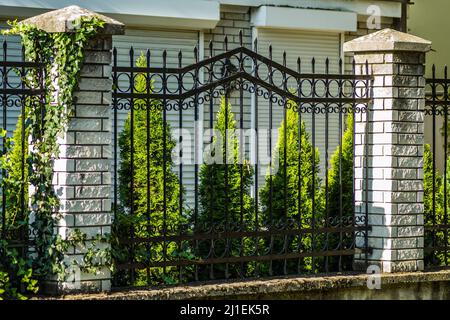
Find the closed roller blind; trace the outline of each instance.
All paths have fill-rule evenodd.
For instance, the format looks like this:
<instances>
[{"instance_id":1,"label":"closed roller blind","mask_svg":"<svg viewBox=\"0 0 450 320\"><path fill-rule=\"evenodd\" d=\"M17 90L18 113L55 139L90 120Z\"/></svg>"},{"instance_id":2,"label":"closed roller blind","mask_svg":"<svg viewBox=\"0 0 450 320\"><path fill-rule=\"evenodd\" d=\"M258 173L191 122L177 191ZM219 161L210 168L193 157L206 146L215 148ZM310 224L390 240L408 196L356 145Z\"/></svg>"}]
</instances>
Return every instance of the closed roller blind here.
<instances>
[{"instance_id":1,"label":"closed roller blind","mask_svg":"<svg viewBox=\"0 0 450 320\"><path fill-rule=\"evenodd\" d=\"M163 51L167 49L167 68L178 67L178 54L181 49L183 57L182 62L183 66L191 64L195 62L194 49L198 42L198 32L194 31L143 30L128 29L124 36L113 36L113 46L116 47L118 55L117 61L119 66L130 66L130 48L133 47L134 51L134 65L141 52L146 53L147 49L150 49L151 55L151 66L158 67L162 67L163 59ZM194 201L194 165L183 164L183 182L186 192L186 199L185 204L193 208ZM194 113L194 109L188 109L183 111L183 117L182 127L193 131L195 118ZM176 128L180 128L178 111L168 111L167 118L171 126L172 131ZM119 134L123 130L124 124L129 112L128 110L118 110L118 130ZM168 80L168 86L173 89L177 87L177 81L173 78ZM174 169L178 174L178 165ZM193 150L191 159L193 159ZM187 80L185 84L189 84ZM193 147L193 140L191 144Z\"/></svg>"},{"instance_id":2,"label":"closed roller blind","mask_svg":"<svg viewBox=\"0 0 450 320\"><path fill-rule=\"evenodd\" d=\"M22 61L22 47L21 40L19 36L6 36L0 35L0 60L3 60L4 51L3 50L3 41L6 40L7 42L7 61ZM8 132L8 136L12 136L12 133L16 126L18 118L22 110L18 107L7 107L7 113L6 122L7 124L6 129ZM8 82L11 84L19 84L19 77L11 70L8 74ZM3 129L3 115L4 107L2 104L0 107L0 125ZM0 21L0 30L9 28L6 21Z\"/></svg>"},{"instance_id":3,"label":"closed roller blind","mask_svg":"<svg viewBox=\"0 0 450 320\"><path fill-rule=\"evenodd\" d=\"M257 33L258 39L258 52L264 56L269 56L269 45L272 45L273 60L282 63L283 59L283 51L286 51L286 63L289 68L297 71L297 58L301 57L301 73L308 73L312 71L312 59L315 58L316 64L315 73L321 73L325 72L325 62L326 58L330 58L330 64L329 73L335 73L339 71L340 47L340 36L336 33L327 33L303 31L264 29L258 29ZM321 174L323 177L325 169L325 115L316 115L315 123L316 129L316 145L319 149ZM329 158L338 144L339 123L337 114L329 114ZM259 128L269 129L269 104L267 100L261 97L258 100L258 124ZM283 118L283 109L277 104L273 104L273 117L272 128L279 129ZM311 133L311 114L302 114L307 130ZM259 176L260 186L262 184L266 170L266 166L262 166ZM274 83L281 83L281 75L274 75ZM260 151L267 147L261 144ZM273 146L276 146L276 140L273 140Z\"/></svg>"}]
</instances>

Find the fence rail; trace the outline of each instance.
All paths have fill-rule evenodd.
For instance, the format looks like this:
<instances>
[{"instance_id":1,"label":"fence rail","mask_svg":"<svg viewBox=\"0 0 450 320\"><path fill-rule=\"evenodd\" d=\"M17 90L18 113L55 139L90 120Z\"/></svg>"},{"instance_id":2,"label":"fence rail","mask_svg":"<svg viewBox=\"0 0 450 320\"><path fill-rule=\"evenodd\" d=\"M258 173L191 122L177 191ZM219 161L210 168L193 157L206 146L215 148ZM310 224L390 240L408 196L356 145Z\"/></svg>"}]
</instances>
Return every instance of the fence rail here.
<instances>
[{"instance_id":1,"label":"fence rail","mask_svg":"<svg viewBox=\"0 0 450 320\"><path fill-rule=\"evenodd\" d=\"M211 43L209 58L199 62L198 49L194 49L195 63L183 67L183 53L178 53L178 68L168 67L167 52L163 51L162 66L153 66L151 51L137 52L130 48L128 66L118 65L118 51L113 51L114 200L115 230L117 237L115 262L119 271L115 277L115 285L151 285L161 283L178 283L202 280L348 270L354 254L368 255L369 249L367 241L368 221L366 214L355 213L353 187L353 160L354 114L366 111L370 96L370 75L343 74L343 61L337 61L339 73L329 73L331 61L325 60L325 73L316 73L316 60L307 63L297 60L296 70L287 67L285 53L280 64L274 61L271 47L267 58L257 53L257 40L252 51L242 46L229 50L225 40L225 52L214 56ZM129 111L124 124L120 125L119 112ZM248 142L243 137L246 129L250 132ZM301 73L305 66L313 72ZM223 161L217 161L217 153ZM263 163L263 154L268 162Z\"/></svg>"}]
</instances>

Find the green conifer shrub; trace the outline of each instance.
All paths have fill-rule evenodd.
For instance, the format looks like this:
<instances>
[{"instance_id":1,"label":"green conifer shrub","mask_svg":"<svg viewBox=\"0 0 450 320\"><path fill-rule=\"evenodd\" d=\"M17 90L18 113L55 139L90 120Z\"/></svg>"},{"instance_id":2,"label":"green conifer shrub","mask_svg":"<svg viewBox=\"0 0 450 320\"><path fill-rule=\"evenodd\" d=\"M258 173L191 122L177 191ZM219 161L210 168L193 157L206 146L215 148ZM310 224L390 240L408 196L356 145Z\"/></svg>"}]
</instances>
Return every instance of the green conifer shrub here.
<instances>
[{"instance_id":1,"label":"green conifer shrub","mask_svg":"<svg viewBox=\"0 0 450 320\"><path fill-rule=\"evenodd\" d=\"M439 192L439 199L442 209L440 209L436 219L436 224L441 225L449 225L450 219L450 159L447 159L446 167L447 176L444 181L444 175L442 175L442 181ZM450 248L450 232L448 229L446 234L444 230L440 230L437 234L437 246ZM440 266L450 266L450 253L447 249L447 252L441 251L436 252L437 260ZM447 220L446 218L446 214L444 210L444 206L446 206L447 212ZM447 192L447 196L445 200L444 196L445 192ZM446 183L446 189L443 188Z\"/></svg>"},{"instance_id":2,"label":"green conifer shrub","mask_svg":"<svg viewBox=\"0 0 450 320\"><path fill-rule=\"evenodd\" d=\"M22 117L19 116L12 138L7 138L5 142L7 151L1 158L1 166L8 174L2 179L3 184L2 189L5 193L6 198L5 209L5 228L2 233L3 238L0 239L0 300L7 299L27 299L22 293L22 289L29 293L36 293L38 289L37 282L32 275L31 261L27 257L26 252L21 252L22 248L11 248L9 241L21 239L28 234L28 163L27 165L28 146L27 139L29 135L29 129L25 129L24 139L22 139ZM24 161L24 166L22 170L22 161ZM3 226L3 221L1 221L1 226ZM2 134L6 134L5 130Z\"/></svg>"},{"instance_id":3,"label":"green conifer shrub","mask_svg":"<svg viewBox=\"0 0 450 320\"><path fill-rule=\"evenodd\" d=\"M342 149L338 146L332 155L330 161L330 168L328 172L328 202L325 215L329 217L329 222L331 227L335 226L339 228L341 219L342 221L342 226L347 226L345 222L352 218L353 214L353 161L354 157L353 152L353 114L348 112L346 123L346 129L342 137ZM340 232L334 232L328 234L326 238L327 246L328 250L337 250L341 241L341 236ZM352 256L343 256L340 261L343 270L352 270ZM329 269L337 271L340 257L335 256L327 259ZM343 233L342 236L342 248L349 247L353 244L352 235ZM340 218L341 213L340 208L342 205L342 219ZM324 184L324 192L326 192Z\"/></svg>"},{"instance_id":4,"label":"green conifer shrub","mask_svg":"<svg viewBox=\"0 0 450 320\"><path fill-rule=\"evenodd\" d=\"M217 115L215 127L216 132L211 147L213 157L220 160L213 163L205 163L201 166L199 176L200 180L199 193L199 200L201 207L196 223L196 232L205 233L215 230L244 230L254 230L254 206L250 194L250 190L252 182L252 170L247 160L243 161L242 166L243 172L241 181L240 148L236 128L236 123L230 102L226 104L223 96L220 102L220 109ZM250 255L255 246L253 240L248 238L240 239L234 238L225 240L214 241L214 253L210 254L211 240L204 240L200 242L197 256L201 259L217 257L225 255L235 257ZM239 275L242 267L245 274L252 273L254 263L242 265L228 265L229 276ZM215 277L223 277L226 267L220 264L214 266ZM202 268L203 276L208 277L208 268ZM228 253L224 253L227 241L229 249ZM222 158L216 155L215 152L222 152ZM228 133L227 140L228 149L225 144L225 137ZM242 213L241 210L241 199L242 201Z\"/></svg>"},{"instance_id":5,"label":"green conifer shrub","mask_svg":"<svg viewBox=\"0 0 450 320\"><path fill-rule=\"evenodd\" d=\"M444 183L447 183L447 193L450 189L450 177L446 176L448 181L444 182L444 177L437 170L435 174L435 179L433 179L433 154L429 144L424 144L424 220L426 228L435 225L445 224L445 217L444 206L447 205L447 211L450 212L450 197L447 195L447 204L444 203ZM425 234L425 248L434 246L435 247L443 247L445 244L445 234L444 230L435 230L437 231L428 230ZM447 259L445 256L445 252L441 251L425 251L425 263L436 266L437 265L443 265L450 264L450 254L447 253ZM450 164L447 160L447 172L450 172ZM434 207L433 204L433 185L435 190ZM447 235L447 247L450 243L449 237ZM433 212L433 206L435 209Z\"/></svg>"},{"instance_id":6,"label":"green conifer shrub","mask_svg":"<svg viewBox=\"0 0 450 320\"><path fill-rule=\"evenodd\" d=\"M278 161L278 169L272 176L272 198L270 194L270 171L267 172L264 185L260 191L260 197L262 208L261 216L268 228L272 228L278 224L282 225L288 221L301 221L301 228L306 229L313 227L312 219L314 214L315 227L320 227L323 214L323 194L320 187L321 181L319 174L319 152L318 148L313 149L309 134L306 130L304 122L301 121L299 131L299 115L295 108L289 108L286 115L287 123L283 120L279 129L278 140L273 155L274 166ZM301 236L276 236L265 239L265 246L269 248L272 242L272 254L280 253L321 251L322 235L308 233ZM311 271L313 266L313 260L310 256L285 262L281 260L272 262L272 271L276 274L288 273L300 271ZM286 125L286 155L284 149L284 129ZM286 174L287 180L285 180L284 163L285 157L287 168ZM314 267L319 265L319 258L314 258ZM266 271L270 268L269 263L261 268ZM300 160L298 148L300 138L301 143ZM285 228L293 228L288 222ZM315 172L313 175L313 162L315 167ZM287 194L285 194L285 183L287 187ZM299 193L299 178L300 180L300 196ZM314 199L314 213L313 210L313 197ZM299 208L299 197L300 199L300 211ZM287 201L285 207L285 196ZM286 242L286 248L283 247Z\"/></svg>"},{"instance_id":7,"label":"green conifer shrub","mask_svg":"<svg viewBox=\"0 0 450 320\"><path fill-rule=\"evenodd\" d=\"M3 189L6 194L6 226L9 228L8 233L11 239L19 239L19 229L27 219L28 215L28 165L27 160L28 156L28 138L30 130L26 128L24 141L22 141L22 117L19 116L12 138L6 142L8 151L3 157L2 166L8 174L3 179L4 186ZM25 164L22 170L22 159ZM24 203L22 214L22 200ZM25 152L24 155L22 151L22 147ZM22 189L23 191L23 199L22 196Z\"/></svg>"},{"instance_id":8,"label":"green conifer shrub","mask_svg":"<svg viewBox=\"0 0 450 320\"><path fill-rule=\"evenodd\" d=\"M150 244L146 243L131 245L125 245L121 239L127 240L131 237L140 238L175 235L185 225L187 220L186 213L180 211L179 205L180 187L178 176L173 172L174 166L171 155L176 143L172 137L169 122L164 127L162 106L161 102L157 100L146 101L138 99L134 101L134 173L131 167L131 112L126 120L123 131L120 135L118 143L120 150L119 187L119 194L120 204L118 208L119 213L114 224L114 239L113 254L117 263L126 262L159 262L178 259L180 255L189 253L179 249L179 244L171 241L155 241ZM174 267L152 267L149 273L144 269L137 272L133 285L139 285L165 283L176 283L178 276L178 269ZM146 92L147 82L145 74L137 74L135 80L135 92ZM166 162L166 210L164 213L164 177L163 160L165 156ZM122 272L117 274L117 282L130 282L128 274ZM136 67L146 67L146 57L142 53L136 63ZM150 150L147 150L147 124L150 131ZM150 180L147 179L147 159L150 159ZM163 136L165 130L166 146L163 145ZM150 203L150 211L146 210L148 199ZM150 199L147 195L148 185L150 189ZM139 107L146 104L146 108Z\"/></svg>"}]
</instances>

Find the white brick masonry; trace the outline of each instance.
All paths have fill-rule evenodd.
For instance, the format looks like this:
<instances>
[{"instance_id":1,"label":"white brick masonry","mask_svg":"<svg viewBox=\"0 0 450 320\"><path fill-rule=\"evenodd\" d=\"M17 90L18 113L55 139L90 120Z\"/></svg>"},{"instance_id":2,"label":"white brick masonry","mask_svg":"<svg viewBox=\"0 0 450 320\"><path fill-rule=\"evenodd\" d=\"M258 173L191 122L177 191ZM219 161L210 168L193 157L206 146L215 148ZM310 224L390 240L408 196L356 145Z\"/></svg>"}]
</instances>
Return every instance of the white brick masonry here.
<instances>
[{"instance_id":1,"label":"white brick masonry","mask_svg":"<svg viewBox=\"0 0 450 320\"><path fill-rule=\"evenodd\" d=\"M59 234L68 235L73 229L79 229L91 239L99 235L110 234L112 217L111 208L111 175L110 171L111 147L110 95L112 84L110 77L111 73L111 56L112 36L100 36L92 40L85 53L86 56L76 97L75 109L63 138L59 139L60 152L59 159L55 161L53 182L60 201L60 207L59 212L63 215L59 227ZM87 291L104 291L110 290L111 282L111 276L109 268L104 267L96 274L77 272L66 282L58 283L57 290L68 291L74 290ZM82 261L83 253L87 250L82 248L72 248L66 257L66 264L71 265L73 261Z\"/></svg>"},{"instance_id":2,"label":"white brick masonry","mask_svg":"<svg viewBox=\"0 0 450 320\"><path fill-rule=\"evenodd\" d=\"M372 249L366 262L364 253L355 257L355 267L363 269L372 264L379 265L384 272L414 271L423 269L423 142L424 71L425 52L429 50L430 42L392 30L387 29L350 41L344 45L344 50L354 54L357 74L364 73L366 60L373 75L373 102L369 107L369 112L356 116L355 149L355 187L356 213L366 215L366 204L368 208L367 216L371 230L368 237L368 245ZM357 244L364 246L364 238L358 237ZM367 142L369 144L367 158L365 154ZM364 168L367 159L368 172ZM368 181L367 194L364 188ZM366 142L365 132L366 128L368 134Z\"/></svg>"}]
</instances>

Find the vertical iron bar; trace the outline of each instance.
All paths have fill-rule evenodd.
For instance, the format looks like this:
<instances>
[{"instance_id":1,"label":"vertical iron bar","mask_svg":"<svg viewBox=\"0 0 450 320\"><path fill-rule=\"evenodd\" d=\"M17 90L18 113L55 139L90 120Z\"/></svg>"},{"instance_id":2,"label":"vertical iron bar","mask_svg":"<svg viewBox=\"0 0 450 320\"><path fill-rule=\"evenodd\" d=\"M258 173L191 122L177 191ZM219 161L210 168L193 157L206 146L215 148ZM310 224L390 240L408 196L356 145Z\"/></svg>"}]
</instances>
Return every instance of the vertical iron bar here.
<instances>
[{"instance_id":1,"label":"vertical iron bar","mask_svg":"<svg viewBox=\"0 0 450 320\"><path fill-rule=\"evenodd\" d=\"M287 126L287 108L288 106L286 97L283 97L284 102L283 111L283 119L284 123L283 136L283 150L284 154L283 163L283 174L284 184L283 188L284 198L283 196L284 213L285 223L288 219L288 209L287 200L288 194L287 196L288 191L287 184L288 184L287 177ZM283 89L285 93L288 92L287 83L287 79L286 72L282 71L283 81ZM288 250L289 237L288 235L285 235L284 240L284 246L283 251L286 255ZM287 273L287 259L284 259L284 264L283 269L285 276ZM283 51L283 66L286 67L286 51Z\"/></svg>"},{"instance_id":2,"label":"vertical iron bar","mask_svg":"<svg viewBox=\"0 0 450 320\"><path fill-rule=\"evenodd\" d=\"M117 72L115 68L117 67L117 49L118 48L114 47L113 52L113 65L114 69L113 74L113 83L114 81L113 88L113 122L114 147L113 145L114 153L114 193L114 219L117 220L117 195L118 191L117 186L118 186L117 179L117 174L118 170L117 165L117 125L117 106L118 108L117 99L118 85Z\"/></svg>"},{"instance_id":3,"label":"vertical iron bar","mask_svg":"<svg viewBox=\"0 0 450 320\"><path fill-rule=\"evenodd\" d=\"M302 212L301 208L302 202L301 198L302 184L302 179L303 177L301 168L302 160L301 156L302 154L301 150L302 146L302 140L301 142L302 134L302 107L301 100L302 96L301 87L301 78L297 78L297 95L299 99L298 106L298 169L298 186L297 184L298 192L297 200L298 204L297 212L298 216L298 227L299 231L302 231ZM298 252L302 252L302 232L299 232L297 236L298 238L298 243L297 248ZM302 258L299 258L297 264L297 273L301 273ZM297 63L297 71L300 75L301 71L301 60L298 56Z\"/></svg>"},{"instance_id":4,"label":"vertical iron bar","mask_svg":"<svg viewBox=\"0 0 450 320\"><path fill-rule=\"evenodd\" d=\"M182 149L183 137L182 131L183 125L183 113L182 115L183 107L183 100L179 98L178 102L179 112L179 128L180 132L179 139L179 156L180 160L179 169L179 209L180 221L182 221L183 213L183 147ZM182 75L181 71L178 74L178 92L181 96L183 83L182 82ZM179 49L178 58L178 66L179 70L181 70L182 64L182 53ZM179 280L182 284L182 267L181 263L179 265ZM180 240L178 244L178 248L179 252L182 252L182 240ZM197 116L197 95L195 98L195 113ZM183 234L182 233L182 225L178 226L179 235ZM197 213L195 210L194 215L194 222L197 217ZM195 188L195 199L197 199L197 191ZM181 255L179 255L177 259L181 262ZM195 170L195 175L197 175L197 170ZM195 178L195 184L197 181L196 176ZM196 130L194 134L196 138ZM195 146L197 146L195 139ZM194 130L196 129L194 125ZM197 79L194 80L197 82Z\"/></svg>"},{"instance_id":5,"label":"vertical iron bar","mask_svg":"<svg viewBox=\"0 0 450 320\"><path fill-rule=\"evenodd\" d=\"M352 195L352 227L356 227L355 197L355 153L356 148L355 143L356 128L355 107L356 107L355 103L352 103L352 116L353 120L352 131L352 187L351 191ZM339 83L339 93L341 97L344 89L344 82L341 80ZM368 83L368 79L366 82L366 98L370 97ZM341 58L339 62L340 66L339 68L340 70L340 74L343 74L343 62ZM353 232L352 237L353 240L352 243L356 244L356 232ZM351 97L355 98L355 92L353 92ZM342 107L342 104L339 105ZM354 70L353 73L354 75Z\"/></svg>"},{"instance_id":6,"label":"vertical iron bar","mask_svg":"<svg viewBox=\"0 0 450 320\"><path fill-rule=\"evenodd\" d=\"M3 96L3 114L2 128L7 131L7 122L6 124L7 118L7 96L6 92L8 79L7 78L7 69L6 64L3 67L3 89L5 90ZM3 184L6 174L5 168L2 168L2 185L3 189L2 192L2 213L3 217L2 222L2 238L5 238L6 234L6 192L4 182ZM6 62L7 60L7 43L5 39L3 42L3 61ZM6 152L6 135L2 139L2 154L4 155Z\"/></svg>"},{"instance_id":7,"label":"vertical iron bar","mask_svg":"<svg viewBox=\"0 0 450 320\"><path fill-rule=\"evenodd\" d=\"M243 173L244 165L245 140L244 137L244 104L243 97L244 93L243 88L243 84L239 82L239 91L240 119L239 142L239 159L240 181L240 232L246 231L248 230L244 230L244 213L243 215L244 207L244 171ZM244 66L243 55L242 50L239 55L239 71L242 72L244 71ZM240 242L240 257L243 258L244 242L244 237L241 237ZM240 47L243 47L242 30L240 29L239 36ZM240 267L241 272L241 276L244 277L244 264L242 261ZM244 80L240 77L239 81L241 82Z\"/></svg>"},{"instance_id":8,"label":"vertical iron bar","mask_svg":"<svg viewBox=\"0 0 450 320\"><path fill-rule=\"evenodd\" d=\"M255 180L254 191L255 201L254 199L255 207L255 232L258 233L259 229L259 205L258 196L259 192L258 183L258 172L259 168L258 164L259 158L259 148L258 125L258 87L256 83L254 83L254 104L255 108L254 117L255 135L254 139L255 146L254 150L255 154L254 156L255 162L254 166L255 170ZM255 56L253 59L254 70L254 74L255 78L259 78L258 69L258 61ZM255 241L255 255L258 256L259 254L259 238L260 237L256 236ZM254 52L257 53L258 51L258 43L256 38L254 41ZM255 276L259 276L259 265L257 262L255 269Z\"/></svg>"},{"instance_id":9,"label":"vertical iron bar","mask_svg":"<svg viewBox=\"0 0 450 320\"><path fill-rule=\"evenodd\" d=\"M163 52L163 75L162 82L163 96L164 94L162 109L163 107L163 272L165 276L167 272L166 268L167 260L167 203L167 161L166 157L167 149L167 112L166 107L167 103L166 99L167 87L167 52L165 49Z\"/></svg>"},{"instance_id":10,"label":"vertical iron bar","mask_svg":"<svg viewBox=\"0 0 450 320\"><path fill-rule=\"evenodd\" d=\"M269 226L270 230L274 225L273 216L273 208L272 204L273 196L273 170L272 147L272 138L273 116L272 95L272 91L268 89L269 103ZM271 63L268 67L268 75L269 83L273 86L272 69ZM271 235L269 253L271 256L273 252L274 239L273 235ZM269 275L273 276L273 260L270 260ZM269 59L272 60L273 58L273 54L272 45L269 45Z\"/></svg>"},{"instance_id":11,"label":"vertical iron bar","mask_svg":"<svg viewBox=\"0 0 450 320\"><path fill-rule=\"evenodd\" d=\"M198 129L196 126L198 126L199 114L198 105L198 101L199 97L197 93L195 96L195 108L194 113L195 111L194 120L195 125L194 128L195 132L194 133L194 150L195 154L194 157L195 161L194 168L195 173L194 178L195 179L194 184L195 203L194 206L194 226L197 225L199 201L198 199L199 187L198 183L199 178L198 174L199 168L199 163L201 160L198 156L198 149L201 148L201 142L199 142ZM195 82L194 87L197 88L200 82L199 75L199 70L200 69L196 68L195 75ZM198 63L199 59L199 54L197 46L194 50L195 63ZM195 268L196 276L198 272L198 265ZM203 126L203 122L201 125ZM196 246L198 245L196 242Z\"/></svg>"},{"instance_id":12,"label":"vertical iron bar","mask_svg":"<svg viewBox=\"0 0 450 320\"><path fill-rule=\"evenodd\" d=\"M195 179L194 185L195 191L194 217L194 222L196 223L198 216L198 172L199 169L198 164L200 160L198 157L198 153L197 151L200 146L197 127L195 130L194 134L195 158L195 175L194 179ZM197 93L195 96L195 108L194 112L195 112L194 118L196 125L199 119L199 108L198 103L199 97ZM194 88L197 89L200 81L199 76L199 70L200 69L196 68L195 73L195 81ZM199 61L199 56L198 47L195 47L194 52L195 62L198 63Z\"/></svg>"},{"instance_id":13,"label":"vertical iron bar","mask_svg":"<svg viewBox=\"0 0 450 320\"><path fill-rule=\"evenodd\" d=\"M433 78L432 91L433 102L432 113L432 165L433 169L432 172L433 186L432 207L433 217L432 215L433 231L432 241L433 249L436 245L436 186L436 115L437 111L436 96L437 95L436 88L436 67L433 63L432 70L432 80ZM435 251L433 254L433 260L435 257Z\"/></svg>"},{"instance_id":14,"label":"vertical iron bar","mask_svg":"<svg viewBox=\"0 0 450 320\"><path fill-rule=\"evenodd\" d=\"M130 214L133 218L134 214L134 200L135 202L134 195L134 99L130 97L130 172L130 177L131 181L130 186L131 190L130 195ZM135 232L134 227L131 223L131 228L130 232L131 236L131 255L132 263L134 263L135 257ZM132 70L130 73L131 89L131 93L134 93L135 89L135 83L134 74ZM131 46L129 53L130 63L130 67L133 68L134 66L134 50ZM135 277L135 270L133 267L131 270L131 281L134 285Z\"/></svg>"},{"instance_id":15,"label":"vertical iron bar","mask_svg":"<svg viewBox=\"0 0 450 320\"><path fill-rule=\"evenodd\" d=\"M229 206L228 190L229 186L228 179L228 139L227 135L228 125L228 94L229 84L225 83L224 86L225 95L224 99L225 105L225 135L224 139L225 151L225 160L224 158L225 163L224 167L225 193L225 215L226 219L225 224L225 229L227 233L229 229L229 211L228 204ZM230 239L227 237L226 241L225 256L228 257L230 248ZM227 261L225 268L225 276L228 280L229 276L229 265ZM226 35L224 40L225 44L225 52L229 51L228 50L228 38ZM224 77L228 76L228 71L226 68Z\"/></svg>"},{"instance_id":16,"label":"vertical iron bar","mask_svg":"<svg viewBox=\"0 0 450 320\"><path fill-rule=\"evenodd\" d=\"M22 104L21 105L21 184L20 197L21 215L21 219L24 223L26 221L28 216L25 212L26 205L25 202L25 188L28 186L25 182L25 140L26 138L25 133L25 129L26 121L25 123L26 111L26 101L27 97L25 95L21 97ZM27 248L26 242L28 242L27 235L28 222L25 226L21 226L20 231L20 239L23 245L21 252L22 254L22 258L26 258L26 254ZM25 62L25 48L26 47L22 46L21 56L22 58L22 62ZM25 67L21 67L21 77L25 77L26 72ZM25 83L24 79L21 79L21 88L25 90Z\"/></svg>"},{"instance_id":17,"label":"vertical iron bar","mask_svg":"<svg viewBox=\"0 0 450 320\"><path fill-rule=\"evenodd\" d=\"M210 140L211 145L214 140L214 135L213 131L214 125L214 88L211 88L209 93L210 97L209 110L209 121L210 135L211 133ZM214 189L215 181L213 181L213 174L210 170L209 185L211 189L210 200L210 207L209 218L210 224L214 224L213 215L213 207ZM209 76L208 83L212 82L214 77L214 65L211 61L209 72ZM209 275L210 279L214 279L214 265L212 262L210 265L210 273ZM215 240L211 239L210 246L211 257L213 258L214 254L214 241ZM210 51L209 57L212 58L213 56L213 43L214 42L210 41L209 46L209 53Z\"/></svg>"},{"instance_id":18,"label":"vertical iron bar","mask_svg":"<svg viewBox=\"0 0 450 320\"><path fill-rule=\"evenodd\" d=\"M151 106L151 102L150 98L147 98L146 115L146 138L147 142L146 146L147 150L146 162L147 168L147 197L146 201L147 209L147 236L151 238L151 230L150 226L151 222L151 175L150 177L151 164L150 160L151 154L151 141L150 120ZM147 241L147 283L150 287L151 283L150 275L151 276L149 265L151 261L151 241ZM146 89L147 95L151 95L151 75L147 70L146 75ZM151 57L150 50L147 50L146 55L146 67L150 69L150 61Z\"/></svg>"},{"instance_id":19,"label":"vertical iron bar","mask_svg":"<svg viewBox=\"0 0 450 320\"><path fill-rule=\"evenodd\" d=\"M338 117L339 117L338 124L338 135L339 157L338 155L339 161L339 217L339 225L340 229L339 236L339 250L344 250L342 226L343 228L343 190L342 186L343 182L342 177L342 145L343 141L342 137L343 133L343 114L344 110L340 109ZM342 255L339 255L338 268L339 272L343 271L342 270Z\"/></svg>"},{"instance_id":20,"label":"vertical iron bar","mask_svg":"<svg viewBox=\"0 0 450 320\"><path fill-rule=\"evenodd\" d=\"M312 218L311 222L312 234L312 252L316 251L315 250L315 235L316 231L315 216L315 200L316 193L315 195L316 184L315 177L316 171L315 156L315 137L316 139L315 130L315 111L316 105L314 102L312 105L312 154L311 158L312 164ZM316 95L316 80L313 75L312 84L312 92L314 98ZM315 257L316 256L312 255L312 272L315 273ZM312 73L315 74L315 58L312 58Z\"/></svg>"},{"instance_id":21,"label":"vertical iron bar","mask_svg":"<svg viewBox=\"0 0 450 320\"><path fill-rule=\"evenodd\" d=\"M329 105L325 104L326 109L325 110L325 223L326 227L329 227L329 207L328 184L329 184L328 177L328 160L329 154L328 156L329 138L329 119L328 106ZM326 98L330 97L329 96L329 82L328 77L325 81ZM328 254L325 258L325 272L329 272L329 259ZM325 72L327 76L329 73L329 59L327 56L325 63ZM325 250L328 251L329 239L329 232L326 232L326 245Z\"/></svg>"},{"instance_id":22,"label":"vertical iron bar","mask_svg":"<svg viewBox=\"0 0 450 320\"><path fill-rule=\"evenodd\" d=\"M113 95L112 99L113 105L113 163L114 167L113 176L114 183L113 188L113 196L114 200L113 213L115 223L117 222L118 216L117 208L118 204L118 156L117 152L118 140L118 128L117 130L118 119L117 115L118 101L117 95L118 91L118 76L116 68L117 66L117 49L115 46L113 49ZM114 261L115 263L118 261Z\"/></svg>"},{"instance_id":23,"label":"vertical iron bar","mask_svg":"<svg viewBox=\"0 0 450 320\"><path fill-rule=\"evenodd\" d=\"M447 190L447 178L448 144L448 96L449 92L448 75L448 69L447 64L444 69L444 77L445 81L444 90L444 97L445 101L444 112L444 217L443 224L448 225ZM445 250L444 253L444 257L445 265L448 265L448 227L444 228L444 246Z\"/></svg>"}]
</instances>

